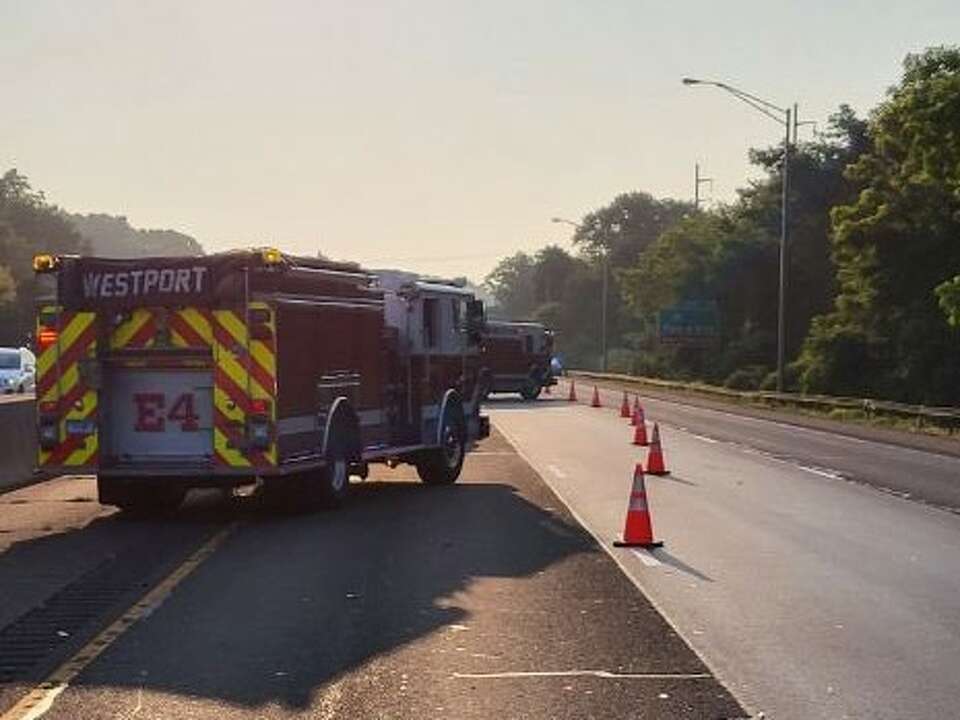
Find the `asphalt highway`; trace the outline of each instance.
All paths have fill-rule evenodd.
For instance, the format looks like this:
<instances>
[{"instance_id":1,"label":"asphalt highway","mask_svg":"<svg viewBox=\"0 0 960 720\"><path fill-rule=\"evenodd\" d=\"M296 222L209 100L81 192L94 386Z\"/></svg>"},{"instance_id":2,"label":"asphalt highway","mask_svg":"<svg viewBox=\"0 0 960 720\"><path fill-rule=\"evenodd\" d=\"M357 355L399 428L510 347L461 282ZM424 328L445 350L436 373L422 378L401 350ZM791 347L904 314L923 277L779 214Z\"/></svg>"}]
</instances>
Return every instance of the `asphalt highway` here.
<instances>
[{"instance_id":1,"label":"asphalt highway","mask_svg":"<svg viewBox=\"0 0 960 720\"><path fill-rule=\"evenodd\" d=\"M262 508L254 497L227 501L215 494L195 495L177 515L165 520L129 520L95 503L92 478L67 477L0 495L0 718L286 718L736 718L747 714L705 664L515 450L496 433L468 458L460 484L433 489L416 482L413 469L382 470L360 485L346 508L333 513L283 513Z\"/></svg>"},{"instance_id":2,"label":"asphalt highway","mask_svg":"<svg viewBox=\"0 0 960 720\"><path fill-rule=\"evenodd\" d=\"M920 501L960 511L960 440L941 438L916 438L912 434L882 429L873 432L868 428L780 413L760 413L768 417L757 417L745 414L736 405L727 409L715 401L710 408L699 406L684 398L668 398L642 394L643 403L650 417L674 428L722 442L855 482L864 483ZM622 389L600 387L602 402L607 408L618 408L622 398ZM588 403L592 398L592 384L578 383L579 401ZM565 384L554 392L554 398L565 398L569 386ZM808 422L819 427L805 426Z\"/></svg>"},{"instance_id":3,"label":"asphalt highway","mask_svg":"<svg viewBox=\"0 0 960 720\"><path fill-rule=\"evenodd\" d=\"M646 399L647 420L660 422L670 476L645 478L655 532L666 546L653 552L611 549L612 555L750 712L776 718L955 718L960 696L960 515L934 505L955 506L956 486L960 481L960 459L707 409ZM634 464L646 460L647 449L631 445L632 428L617 415L620 393L602 392L603 408L588 408L591 386L579 385L580 403L564 402L565 388L537 404L495 400L490 409L495 423L601 543L609 546L621 532Z\"/></svg>"}]
</instances>

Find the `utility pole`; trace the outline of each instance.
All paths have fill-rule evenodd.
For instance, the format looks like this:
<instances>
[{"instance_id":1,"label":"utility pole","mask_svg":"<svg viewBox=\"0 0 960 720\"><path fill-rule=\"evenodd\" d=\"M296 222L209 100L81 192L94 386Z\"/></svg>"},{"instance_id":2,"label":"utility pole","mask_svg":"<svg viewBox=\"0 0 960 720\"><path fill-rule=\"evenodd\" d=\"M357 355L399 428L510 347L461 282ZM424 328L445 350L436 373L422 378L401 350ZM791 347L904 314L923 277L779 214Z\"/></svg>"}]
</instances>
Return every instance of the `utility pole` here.
<instances>
[{"instance_id":1,"label":"utility pole","mask_svg":"<svg viewBox=\"0 0 960 720\"><path fill-rule=\"evenodd\" d=\"M713 179L711 178L700 177L700 168L699 163L695 163L695 209L699 209L700 199L700 184L709 183L712 188Z\"/></svg>"}]
</instances>

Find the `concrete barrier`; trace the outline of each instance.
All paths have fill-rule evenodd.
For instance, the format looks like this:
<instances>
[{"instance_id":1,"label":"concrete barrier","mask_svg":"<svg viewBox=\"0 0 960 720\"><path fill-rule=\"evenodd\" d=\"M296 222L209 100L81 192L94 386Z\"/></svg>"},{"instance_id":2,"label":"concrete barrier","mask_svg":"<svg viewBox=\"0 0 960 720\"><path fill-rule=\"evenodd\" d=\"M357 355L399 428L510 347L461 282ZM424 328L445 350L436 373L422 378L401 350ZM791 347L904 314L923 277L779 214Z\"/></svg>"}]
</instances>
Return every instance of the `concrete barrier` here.
<instances>
[{"instance_id":1,"label":"concrete barrier","mask_svg":"<svg viewBox=\"0 0 960 720\"><path fill-rule=\"evenodd\" d=\"M0 490L24 484L39 476L34 474L37 451L37 442L35 426L35 407L33 397L8 397L0 397Z\"/></svg>"}]
</instances>

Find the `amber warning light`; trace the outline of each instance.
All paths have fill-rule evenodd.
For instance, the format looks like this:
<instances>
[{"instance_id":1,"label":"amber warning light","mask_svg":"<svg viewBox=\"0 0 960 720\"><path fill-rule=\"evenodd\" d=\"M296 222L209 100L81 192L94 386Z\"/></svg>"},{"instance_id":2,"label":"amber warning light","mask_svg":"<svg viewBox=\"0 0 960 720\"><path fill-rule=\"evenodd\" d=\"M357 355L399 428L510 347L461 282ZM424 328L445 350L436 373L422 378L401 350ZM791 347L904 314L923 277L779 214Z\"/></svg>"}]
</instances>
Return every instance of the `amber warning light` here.
<instances>
[{"instance_id":1,"label":"amber warning light","mask_svg":"<svg viewBox=\"0 0 960 720\"><path fill-rule=\"evenodd\" d=\"M38 274L55 272L60 269L61 259L59 256L48 254L36 254L33 259L33 270Z\"/></svg>"}]
</instances>

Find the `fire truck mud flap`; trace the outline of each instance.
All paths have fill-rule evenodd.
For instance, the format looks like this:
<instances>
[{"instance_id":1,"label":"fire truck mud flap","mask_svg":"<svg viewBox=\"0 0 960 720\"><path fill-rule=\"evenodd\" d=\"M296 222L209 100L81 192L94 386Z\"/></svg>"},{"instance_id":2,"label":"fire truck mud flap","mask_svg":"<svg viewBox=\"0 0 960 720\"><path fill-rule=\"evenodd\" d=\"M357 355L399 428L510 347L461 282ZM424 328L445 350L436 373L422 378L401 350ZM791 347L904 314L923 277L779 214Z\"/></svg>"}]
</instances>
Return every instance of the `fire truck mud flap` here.
<instances>
[{"instance_id":1,"label":"fire truck mud flap","mask_svg":"<svg viewBox=\"0 0 960 720\"><path fill-rule=\"evenodd\" d=\"M475 442L487 438L490 434L490 421L488 416L477 415L469 417L467 422L468 434L468 440Z\"/></svg>"}]
</instances>

